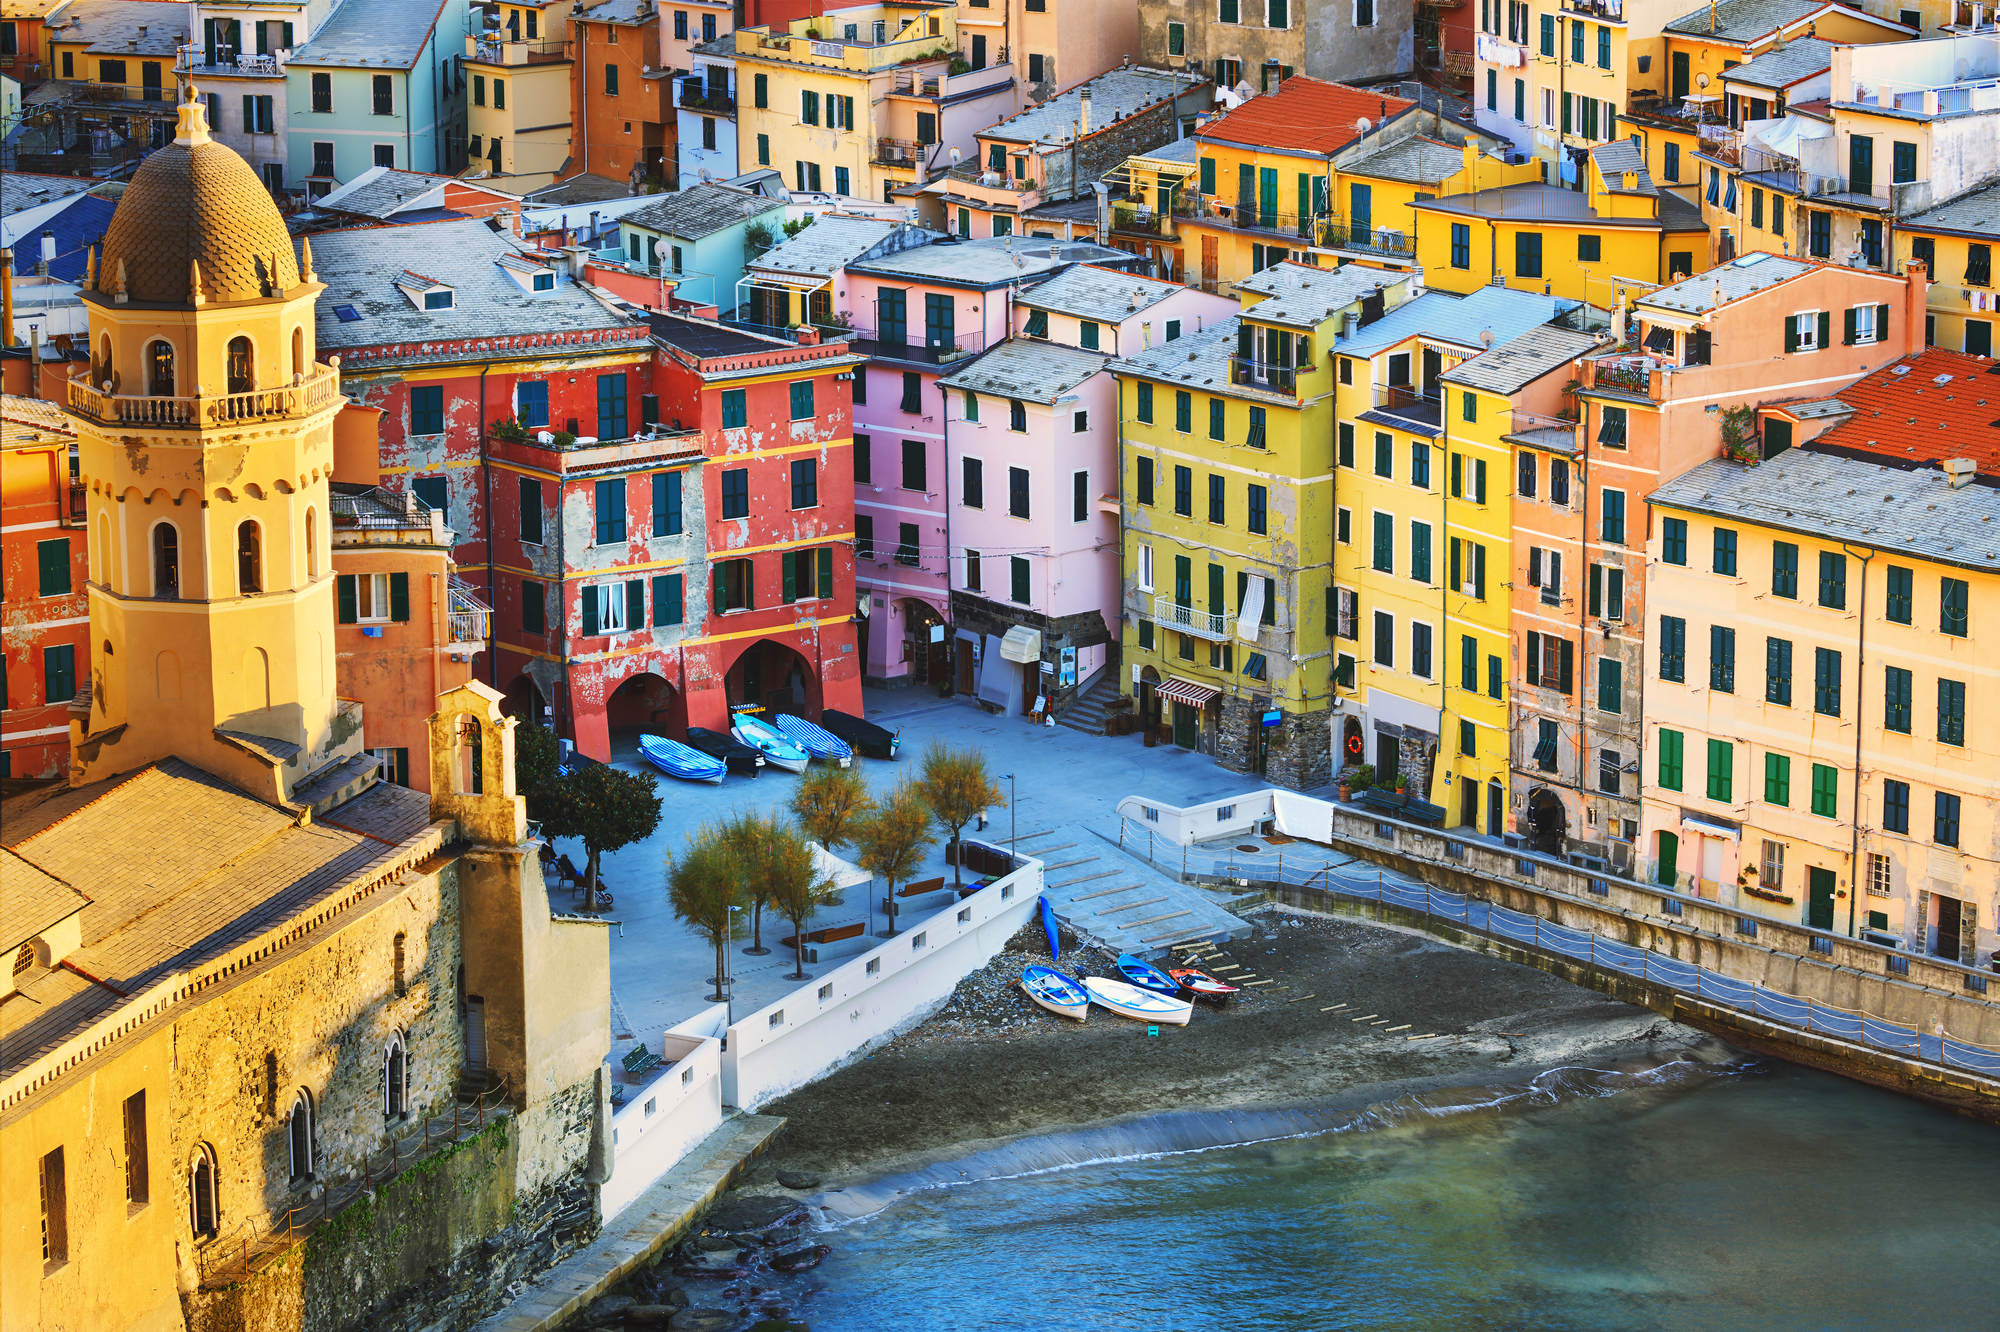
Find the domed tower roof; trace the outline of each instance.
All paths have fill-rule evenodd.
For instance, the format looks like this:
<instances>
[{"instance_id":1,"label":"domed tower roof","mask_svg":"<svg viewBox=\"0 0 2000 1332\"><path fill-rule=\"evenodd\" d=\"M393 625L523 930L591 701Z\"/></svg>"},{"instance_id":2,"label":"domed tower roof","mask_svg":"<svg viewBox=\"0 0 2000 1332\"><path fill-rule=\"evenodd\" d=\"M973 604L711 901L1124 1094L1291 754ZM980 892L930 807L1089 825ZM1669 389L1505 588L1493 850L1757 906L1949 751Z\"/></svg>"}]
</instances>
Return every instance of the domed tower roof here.
<instances>
[{"instance_id":1,"label":"domed tower roof","mask_svg":"<svg viewBox=\"0 0 2000 1332\"><path fill-rule=\"evenodd\" d=\"M176 141L151 153L138 168L120 199L104 237L95 289L109 294L122 290L133 302L184 305L193 304L196 263L203 298L226 303L281 294L301 281L290 235L269 192L248 163L237 152L210 139L201 101L191 83L180 106Z\"/></svg>"}]
</instances>

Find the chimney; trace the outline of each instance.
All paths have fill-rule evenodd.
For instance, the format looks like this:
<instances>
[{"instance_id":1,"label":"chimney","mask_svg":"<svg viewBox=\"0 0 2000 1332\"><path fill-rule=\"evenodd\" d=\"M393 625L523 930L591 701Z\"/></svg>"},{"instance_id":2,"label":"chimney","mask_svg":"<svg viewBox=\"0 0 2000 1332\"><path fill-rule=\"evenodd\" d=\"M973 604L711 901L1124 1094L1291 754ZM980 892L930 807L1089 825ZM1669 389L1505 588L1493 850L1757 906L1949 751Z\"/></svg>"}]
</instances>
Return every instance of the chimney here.
<instances>
[{"instance_id":1,"label":"chimney","mask_svg":"<svg viewBox=\"0 0 2000 1332\"><path fill-rule=\"evenodd\" d=\"M1056 243L1052 243L1049 247L1049 255L1052 260L1059 260L1061 256L1061 245Z\"/></svg>"},{"instance_id":2,"label":"chimney","mask_svg":"<svg viewBox=\"0 0 2000 1332\"><path fill-rule=\"evenodd\" d=\"M56 257L56 244L52 229L44 228L40 235L41 257L39 271L43 276L47 276Z\"/></svg>"},{"instance_id":3,"label":"chimney","mask_svg":"<svg viewBox=\"0 0 2000 1332\"><path fill-rule=\"evenodd\" d=\"M1912 260L1904 265L1904 278L1906 285L1902 313L1904 321L1903 355L1916 355L1924 351L1927 322L1927 305L1929 282L1928 266L1920 261ZM1880 330L1877 337L1887 337L1887 330Z\"/></svg>"},{"instance_id":4,"label":"chimney","mask_svg":"<svg viewBox=\"0 0 2000 1332\"><path fill-rule=\"evenodd\" d=\"M1960 457L1946 460L1942 465L1949 488L1956 490L1970 484L1976 475L1976 465L1973 459Z\"/></svg>"},{"instance_id":5,"label":"chimney","mask_svg":"<svg viewBox=\"0 0 2000 1332\"><path fill-rule=\"evenodd\" d=\"M1079 138L1090 133L1091 105L1091 89L1087 84L1081 91L1079 117Z\"/></svg>"}]
</instances>

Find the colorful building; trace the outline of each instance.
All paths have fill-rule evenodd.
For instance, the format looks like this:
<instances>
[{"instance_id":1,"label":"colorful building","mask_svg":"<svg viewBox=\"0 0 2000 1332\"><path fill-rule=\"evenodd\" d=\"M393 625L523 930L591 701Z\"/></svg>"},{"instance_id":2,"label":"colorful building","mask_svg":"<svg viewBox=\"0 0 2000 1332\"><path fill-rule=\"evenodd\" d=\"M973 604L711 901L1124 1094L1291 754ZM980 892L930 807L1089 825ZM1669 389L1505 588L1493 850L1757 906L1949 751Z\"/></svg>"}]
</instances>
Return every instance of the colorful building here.
<instances>
[{"instance_id":1,"label":"colorful building","mask_svg":"<svg viewBox=\"0 0 2000 1332\"><path fill-rule=\"evenodd\" d=\"M189 72L207 91L211 135L249 161L274 195L290 189L289 85L284 62L330 14L327 7L305 3L232 3L228 0L202 0L191 7L197 25L193 40L202 53L199 63L191 62Z\"/></svg>"},{"instance_id":2,"label":"colorful building","mask_svg":"<svg viewBox=\"0 0 2000 1332\"><path fill-rule=\"evenodd\" d=\"M1991 481L1990 409L1956 386L1985 376L1990 362L1935 348L1881 367L1839 396L1854 414L1845 422L1758 466L1710 460L1650 495L1658 519L1649 545L1649 605L1670 637L1647 671L1649 745L1642 831L1647 877L1740 911L1984 967L1994 947L1995 878L1991 870L2000 732L1982 720L1997 682L1976 644L2000 600L2000 575L1983 532L2000 514Z\"/></svg>"},{"instance_id":3,"label":"colorful building","mask_svg":"<svg viewBox=\"0 0 2000 1332\"><path fill-rule=\"evenodd\" d=\"M0 510L5 512L0 547L8 612L0 643L5 662L3 716L0 720L0 777L54 778L66 775L68 764L68 705L89 672L88 557L81 486L76 477L75 430L55 403L10 394L0 398ZM51 376L62 367L46 367Z\"/></svg>"},{"instance_id":4,"label":"colorful building","mask_svg":"<svg viewBox=\"0 0 2000 1332\"><path fill-rule=\"evenodd\" d=\"M1017 74L1012 104L1000 114L1008 116L1045 101L1135 58L1140 53L1137 13L1128 0L1061 0L1053 6L1045 0L966 0L956 6L956 20L961 33L961 53L971 64L1012 64ZM1182 68L1182 62L1144 61L1162 68Z\"/></svg>"},{"instance_id":5,"label":"colorful building","mask_svg":"<svg viewBox=\"0 0 2000 1332\"><path fill-rule=\"evenodd\" d=\"M1140 0L1135 50L1143 62L1165 68L1185 67L1209 74L1218 89L1266 94L1294 74L1332 81L1379 79L1415 68L1413 10L1410 0L1363 0L1360 4L1278 0L1226 0L1208 12L1161 0Z\"/></svg>"},{"instance_id":6,"label":"colorful building","mask_svg":"<svg viewBox=\"0 0 2000 1332\"><path fill-rule=\"evenodd\" d=\"M67 172L107 177L171 141L175 133L175 66L188 36L191 6L135 0L73 0L61 9L42 16L48 52L47 74L58 86L40 91L36 102L51 107L49 124L22 126L13 147L13 164L24 170Z\"/></svg>"},{"instance_id":7,"label":"colorful building","mask_svg":"<svg viewBox=\"0 0 2000 1332\"><path fill-rule=\"evenodd\" d=\"M735 45L733 34L727 32L713 40L694 44L690 49L691 65L687 73L674 76L673 101L676 116L677 178L681 189L701 182L730 179L740 174L738 129Z\"/></svg>"},{"instance_id":8,"label":"colorful building","mask_svg":"<svg viewBox=\"0 0 2000 1332\"><path fill-rule=\"evenodd\" d=\"M1896 271L1905 271L1911 263L1921 263L1932 280L1927 304L1924 343L1973 355L1992 356L1994 323L2000 320L2000 293L1995 289L1993 255L2000 246L2000 184L1896 221L1894 233Z\"/></svg>"},{"instance_id":9,"label":"colorful building","mask_svg":"<svg viewBox=\"0 0 2000 1332\"><path fill-rule=\"evenodd\" d=\"M675 114L669 100L671 71L662 61L660 21L662 10L650 0L601 0L580 10L572 6L568 18L572 67L570 120L573 128L569 159L558 172L560 180L589 175L638 189L664 189L675 160Z\"/></svg>"},{"instance_id":10,"label":"colorful building","mask_svg":"<svg viewBox=\"0 0 2000 1332\"><path fill-rule=\"evenodd\" d=\"M1235 303L1177 285L1081 263L1013 297L1011 335L966 367L940 378L948 481L956 487L949 501L950 618L956 661L955 687L1015 712L1062 710L1116 661L1119 621L1118 383L1106 366L1117 357L1180 340L1233 317Z\"/></svg>"},{"instance_id":11,"label":"colorful building","mask_svg":"<svg viewBox=\"0 0 2000 1332\"><path fill-rule=\"evenodd\" d=\"M754 226L766 238L780 233L786 204L749 190L718 183L701 183L659 197L643 208L622 214L618 227L626 248L626 263L639 271L667 276L673 282L677 300L734 311L750 245L748 234Z\"/></svg>"},{"instance_id":12,"label":"colorful building","mask_svg":"<svg viewBox=\"0 0 2000 1332\"><path fill-rule=\"evenodd\" d=\"M1221 765L1305 790L1331 778L1336 660L1334 560L1334 342L1349 318L1374 320L1409 296L1412 279L1352 265L1334 272L1283 262L1244 280L1244 314L1126 354L1113 364L1121 382L1123 610L1121 692L1133 697L1139 718L1171 744L1213 755Z\"/></svg>"},{"instance_id":13,"label":"colorful building","mask_svg":"<svg viewBox=\"0 0 2000 1332\"><path fill-rule=\"evenodd\" d=\"M464 95L451 70L468 32L466 0L343 0L286 62L290 180L304 183L310 196L324 194L375 165L454 175L465 165L466 119Z\"/></svg>"},{"instance_id":14,"label":"colorful building","mask_svg":"<svg viewBox=\"0 0 2000 1332\"><path fill-rule=\"evenodd\" d=\"M576 75L564 29L569 7L557 0L541 5L504 4L484 11L485 26L466 35L460 74L465 83L466 132L465 159L468 171L503 189L522 193L552 184L572 156L572 80Z\"/></svg>"}]
</instances>

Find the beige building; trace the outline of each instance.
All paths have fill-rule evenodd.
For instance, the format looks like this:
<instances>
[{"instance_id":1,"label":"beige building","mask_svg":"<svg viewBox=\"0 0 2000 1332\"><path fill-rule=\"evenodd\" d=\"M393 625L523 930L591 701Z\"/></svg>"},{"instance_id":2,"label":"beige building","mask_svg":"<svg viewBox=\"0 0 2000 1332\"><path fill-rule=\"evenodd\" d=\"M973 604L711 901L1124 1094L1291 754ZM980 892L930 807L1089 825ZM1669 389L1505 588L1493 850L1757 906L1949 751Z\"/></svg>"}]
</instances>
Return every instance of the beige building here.
<instances>
[{"instance_id":1,"label":"beige building","mask_svg":"<svg viewBox=\"0 0 2000 1332\"><path fill-rule=\"evenodd\" d=\"M1160 69L1189 70L1210 76L1219 88L1263 94L1294 73L1337 82L1386 78L1414 68L1413 7L1409 0L1219 0L1207 6L1189 6L1165 0L1139 0L1137 61Z\"/></svg>"}]
</instances>

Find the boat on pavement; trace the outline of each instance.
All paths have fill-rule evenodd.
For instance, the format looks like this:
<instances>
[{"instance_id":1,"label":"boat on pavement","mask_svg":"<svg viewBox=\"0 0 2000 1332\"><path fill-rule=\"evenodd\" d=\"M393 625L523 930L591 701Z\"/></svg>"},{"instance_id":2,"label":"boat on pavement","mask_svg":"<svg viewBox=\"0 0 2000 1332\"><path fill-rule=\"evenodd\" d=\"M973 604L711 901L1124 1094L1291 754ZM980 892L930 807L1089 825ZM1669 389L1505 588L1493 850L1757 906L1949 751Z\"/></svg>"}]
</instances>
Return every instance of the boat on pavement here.
<instances>
[{"instance_id":1,"label":"boat on pavement","mask_svg":"<svg viewBox=\"0 0 2000 1332\"><path fill-rule=\"evenodd\" d=\"M762 752L722 732L691 726L687 728L687 745L715 758L723 760L731 771L755 777L765 762Z\"/></svg>"},{"instance_id":2,"label":"boat on pavement","mask_svg":"<svg viewBox=\"0 0 2000 1332\"><path fill-rule=\"evenodd\" d=\"M832 709L823 709L820 725L828 731L846 741L861 755L874 758L893 760L897 758L900 745L899 734L855 715Z\"/></svg>"},{"instance_id":3,"label":"boat on pavement","mask_svg":"<svg viewBox=\"0 0 2000 1332\"><path fill-rule=\"evenodd\" d=\"M1137 956L1128 953L1118 955L1116 965L1127 981L1139 987L1172 997L1178 997L1181 986L1167 974Z\"/></svg>"},{"instance_id":4,"label":"boat on pavement","mask_svg":"<svg viewBox=\"0 0 2000 1332\"><path fill-rule=\"evenodd\" d=\"M1023 989L1036 1004L1058 1015L1081 1021L1086 1019L1091 997L1076 980L1057 969L1040 965L1029 965L1023 969L1021 984Z\"/></svg>"},{"instance_id":5,"label":"boat on pavement","mask_svg":"<svg viewBox=\"0 0 2000 1332\"><path fill-rule=\"evenodd\" d=\"M738 740L761 751L768 763L795 773L804 771L810 759L809 752L761 718L746 712L736 712L732 718L732 732Z\"/></svg>"},{"instance_id":6,"label":"boat on pavement","mask_svg":"<svg viewBox=\"0 0 2000 1332\"><path fill-rule=\"evenodd\" d=\"M803 748L813 757L835 762L842 768L851 766L854 751L847 742L806 719L792 714L777 714L771 723L788 739Z\"/></svg>"},{"instance_id":7,"label":"boat on pavement","mask_svg":"<svg viewBox=\"0 0 2000 1332\"><path fill-rule=\"evenodd\" d=\"M649 734L639 736L638 747L642 756L654 766L669 775L684 780L721 783L729 770L725 762L684 744L664 737Z\"/></svg>"},{"instance_id":8,"label":"boat on pavement","mask_svg":"<svg viewBox=\"0 0 2000 1332\"><path fill-rule=\"evenodd\" d=\"M1187 1025L1193 1010L1192 1001L1173 998L1120 981L1099 977L1085 977L1081 983L1093 1002L1122 1016L1145 1022Z\"/></svg>"},{"instance_id":9,"label":"boat on pavement","mask_svg":"<svg viewBox=\"0 0 2000 1332\"><path fill-rule=\"evenodd\" d=\"M1182 990L1197 997L1225 1001L1231 996L1240 992L1239 987L1227 984L1200 970L1191 968L1174 968L1167 972L1174 979Z\"/></svg>"}]
</instances>

